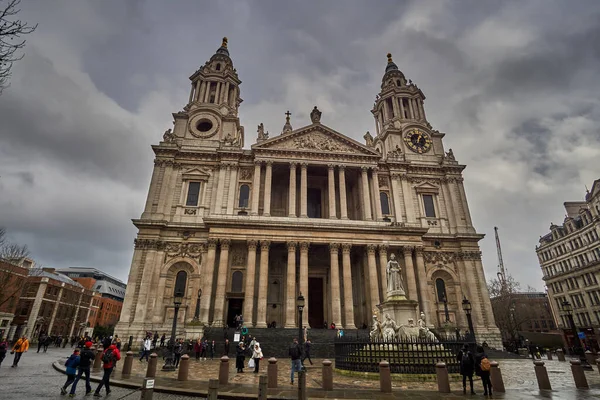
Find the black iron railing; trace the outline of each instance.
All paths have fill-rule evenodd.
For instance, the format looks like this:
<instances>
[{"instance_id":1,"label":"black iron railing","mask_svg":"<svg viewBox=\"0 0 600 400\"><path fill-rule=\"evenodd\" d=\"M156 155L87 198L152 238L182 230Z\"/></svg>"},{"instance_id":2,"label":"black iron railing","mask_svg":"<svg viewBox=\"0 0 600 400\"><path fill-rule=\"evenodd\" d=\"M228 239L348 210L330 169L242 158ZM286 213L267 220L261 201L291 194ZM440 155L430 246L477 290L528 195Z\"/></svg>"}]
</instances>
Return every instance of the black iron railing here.
<instances>
[{"instance_id":1,"label":"black iron railing","mask_svg":"<svg viewBox=\"0 0 600 400\"><path fill-rule=\"evenodd\" d=\"M338 369L363 372L379 372L379 362L385 360L389 362L391 373L412 374L435 374L435 364L441 361L445 363L450 373L459 373L459 363L456 356L467 342L472 348L473 344L466 341L464 337L455 338L451 340L431 341L415 338L402 338L398 340L372 342L363 337L343 337L335 339L335 365Z\"/></svg>"}]
</instances>

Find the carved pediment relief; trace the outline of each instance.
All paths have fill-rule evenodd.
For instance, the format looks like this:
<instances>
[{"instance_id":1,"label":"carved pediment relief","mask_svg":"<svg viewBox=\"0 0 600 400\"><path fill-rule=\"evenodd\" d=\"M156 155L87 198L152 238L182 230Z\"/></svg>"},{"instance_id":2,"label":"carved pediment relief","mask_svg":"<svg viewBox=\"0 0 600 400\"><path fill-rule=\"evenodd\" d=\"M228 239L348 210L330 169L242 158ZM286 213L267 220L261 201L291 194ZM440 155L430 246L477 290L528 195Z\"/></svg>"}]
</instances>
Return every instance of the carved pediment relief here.
<instances>
[{"instance_id":1,"label":"carved pediment relief","mask_svg":"<svg viewBox=\"0 0 600 400\"><path fill-rule=\"evenodd\" d=\"M356 141L323 126L324 125L302 129L283 135L275 137L253 146L253 149L294 150L320 152L344 153L360 155L379 156L377 152L363 145Z\"/></svg>"}]
</instances>

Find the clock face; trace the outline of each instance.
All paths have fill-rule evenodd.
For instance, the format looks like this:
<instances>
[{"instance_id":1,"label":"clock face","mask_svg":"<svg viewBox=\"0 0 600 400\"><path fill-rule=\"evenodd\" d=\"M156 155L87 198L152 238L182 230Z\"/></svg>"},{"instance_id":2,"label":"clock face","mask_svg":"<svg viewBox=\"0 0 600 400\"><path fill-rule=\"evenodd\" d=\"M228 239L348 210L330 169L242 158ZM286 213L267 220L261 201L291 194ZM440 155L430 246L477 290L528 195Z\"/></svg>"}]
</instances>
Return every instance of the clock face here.
<instances>
[{"instance_id":1,"label":"clock face","mask_svg":"<svg viewBox=\"0 0 600 400\"><path fill-rule=\"evenodd\" d=\"M421 154L429 151L432 145L432 141L430 135L422 130L416 129L411 129L404 135L404 140L408 148L417 153Z\"/></svg>"}]
</instances>

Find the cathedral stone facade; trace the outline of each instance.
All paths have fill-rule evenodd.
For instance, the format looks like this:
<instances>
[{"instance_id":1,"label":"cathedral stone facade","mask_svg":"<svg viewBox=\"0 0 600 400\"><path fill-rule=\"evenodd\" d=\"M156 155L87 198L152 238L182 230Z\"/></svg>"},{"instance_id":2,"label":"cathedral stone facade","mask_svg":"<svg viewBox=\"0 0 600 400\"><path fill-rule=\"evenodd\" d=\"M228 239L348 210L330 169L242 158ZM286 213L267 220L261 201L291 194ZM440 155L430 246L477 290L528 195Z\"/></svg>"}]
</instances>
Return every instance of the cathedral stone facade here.
<instances>
[{"instance_id":1,"label":"cathedral stone facade","mask_svg":"<svg viewBox=\"0 0 600 400\"><path fill-rule=\"evenodd\" d=\"M473 323L479 340L500 345L500 335L494 321L478 244L483 237L473 227L462 179L463 166L456 160L451 150L444 152L443 135L427 122L422 91L404 76L389 55L380 89L371 112L375 120L375 135L366 132L363 144L323 124L317 106L311 111L309 124L294 130L288 111L281 133L271 135L259 124L255 143L245 150L245 133L238 117L241 84L225 41L215 54L191 76L190 99L182 111L174 113L174 125L153 148L156 156L147 200L141 218L132 221L139 228L122 314L115 332L140 338L146 330L168 332L173 321L175 292L183 295L178 324L178 334L197 338L206 326L231 324L236 314L242 314L248 327L297 327L296 299L301 292L306 299L302 325L320 329L326 322L348 330L367 326L386 294L386 265L392 252L400 262L407 299L416 301L429 326L440 329L446 322L445 303L449 312L450 326L466 331L468 323L460 304L465 296L473 304Z\"/></svg>"}]
</instances>

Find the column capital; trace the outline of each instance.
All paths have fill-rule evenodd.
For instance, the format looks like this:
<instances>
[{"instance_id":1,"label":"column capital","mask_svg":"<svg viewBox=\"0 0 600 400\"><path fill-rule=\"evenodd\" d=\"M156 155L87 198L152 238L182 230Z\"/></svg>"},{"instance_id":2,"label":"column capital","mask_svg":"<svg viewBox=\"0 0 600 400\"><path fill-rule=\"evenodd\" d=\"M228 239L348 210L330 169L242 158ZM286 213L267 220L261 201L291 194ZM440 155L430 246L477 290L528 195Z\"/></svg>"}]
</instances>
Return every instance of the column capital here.
<instances>
[{"instance_id":1,"label":"column capital","mask_svg":"<svg viewBox=\"0 0 600 400\"><path fill-rule=\"evenodd\" d=\"M301 169L305 169L303 170L307 169L308 163L306 162L302 162L300 163Z\"/></svg>"},{"instance_id":2,"label":"column capital","mask_svg":"<svg viewBox=\"0 0 600 400\"><path fill-rule=\"evenodd\" d=\"M415 252L417 256L423 256L424 251L424 247L422 246L415 246Z\"/></svg>"},{"instance_id":3,"label":"column capital","mask_svg":"<svg viewBox=\"0 0 600 400\"><path fill-rule=\"evenodd\" d=\"M296 168L298 164L298 163L299 162L293 161L289 163L291 169L296 169Z\"/></svg>"},{"instance_id":4,"label":"column capital","mask_svg":"<svg viewBox=\"0 0 600 400\"><path fill-rule=\"evenodd\" d=\"M342 249L343 253L350 253L352 246L352 244L348 243L342 243Z\"/></svg>"},{"instance_id":5,"label":"column capital","mask_svg":"<svg viewBox=\"0 0 600 400\"><path fill-rule=\"evenodd\" d=\"M257 166L261 166L264 161L262 160L254 160L254 165Z\"/></svg>"},{"instance_id":6,"label":"column capital","mask_svg":"<svg viewBox=\"0 0 600 400\"><path fill-rule=\"evenodd\" d=\"M403 254L406 255L412 255L412 252L415 248L415 246L403 246L402 249Z\"/></svg>"},{"instance_id":7,"label":"column capital","mask_svg":"<svg viewBox=\"0 0 600 400\"><path fill-rule=\"evenodd\" d=\"M216 249L218 242L218 240L214 238L208 238L207 241L207 245L208 249Z\"/></svg>"},{"instance_id":8,"label":"column capital","mask_svg":"<svg viewBox=\"0 0 600 400\"><path fill-rule=\"evenodd\" d=\"M249 239L248 241L247 239L247 245L248 249L255 250L256 250L256 246L257 248L258 241L253 239Z\"/></svg>"},{"instance_id":9,"label":"column capital","mask_svg":"<svg viewBox=\"0 0 600 400\"><path fill-rule=\"evenodd\" d=\"M329 245L330 253L338 253L340 246L340 244L338 243L330 243Z\"/></svg>"},{"instance_id":10,"label":"column capital","mask_svg":"<svg viewBox=\"0 0 600 400\"><path fill-rule=\"evenodd\" d=\"M289 252L290 251L294 251L295 253L296 248L298 245L298 243L294 241L290 241L286 243Z\"/></svg>"},{"instance_id":11,"label":"column capital","mask_svg":"<svg viewBox=\"0 0 600 400\"><path fill-rule=\"evenodd\" d=\"M391 179L394 180L400 180L400 174L396 173L392 173L391 175Z\"/></svg>"},{"instance_id":12,"label":"column capital","mask_svg":"<svg viewBox=\"0 0 600 400\"><path fill-rule=\"evenodd\" d=\"M385 244L381 244L383 245L379 245L379 252L382 253L386 253L386 255L389 249L389 245Z\"/></svg>"},{"instance_id":13,"label":"column capital","mask_svg":"<svg viewBox=\"0 0 600 400\"><path fill-rule=\"evenodd\" d=\"M361 172L364 174L368 173L369 167L365 166L361 166Z\"/></svg>"},{"instance_id":14,"label":"column capital","mask_svg":"<svg viewBox=\"0 0 600 400\"><path fill-rule=\"evenodd\" d=\"M224 250L228 250L230 246L231 242L231 240L229 239L220 239L221 249Z\"/></svg>"},{"instance_id":15,"label":"column capital","mask_svg":"<svg viewBox=\"0 0 600 400\"><path fill-rule=\"evenodd\" d=\"M263 251L267 251L269 249L271 242L268 240L261 240L260 242L261 250Z\"/></svg>"},{"instance_id":16,"label":"column capital","mask_svg":"<svg viewBox=\"0 0 600 400\"><path fill-rule=\"evenodd\" d=\"M329 170L333 171L335 167L335 164L328 164L328 170Z\"/></svg>"},{"instance_id":17,"label":"column capital","mask_svg":"<svg viewBox=\"0 0 600 400\"><path fill-rule=\"evenodd\" d=\"M377 245L373 244L367 244L366 246L368 254L375 254L376 248L377 250Z\"/></svg>"},{"instance_id":18,"label":"column capital","mask_svg":"<svg viewBox=\"0 0 600 400\"><path fill-rule=\"evenodd\" d=\"M345 169L347 166L344 164L341 164L337 165L337 166L340 171L346 170Z\"/></svg>"},{"instance_id":19,"label":"column capital","mask_svg":"<svg viewBox=\"0 0 600 400\"><path fill-rule=\"evenodd\" d=\"M379 169L379 167L377 166L373 166L375 167L371 167L372 172L374 173L378 173Z\"/></svg>"},{"instance_id":20,"label":"column capital","mask_svg":"<svg viewBox=\"0 0 600 400\"><path fill-rule=\"evenodd\" d=\"M271 160L266 160L265 163L267 166L271 166L273 165L273 161Z\"/></svg>"},{"instance_id":21,"label":"column capital","mask_svg":"<svg viewBox=\"0 0 600 400\"><path fill-rule=\"evenodd\" d=\"M300 250L303 251L308 251L308 249L310 245L310 243L306 241L302 241L304 242L300 242Z\"/></svg>"}]
</instances>

